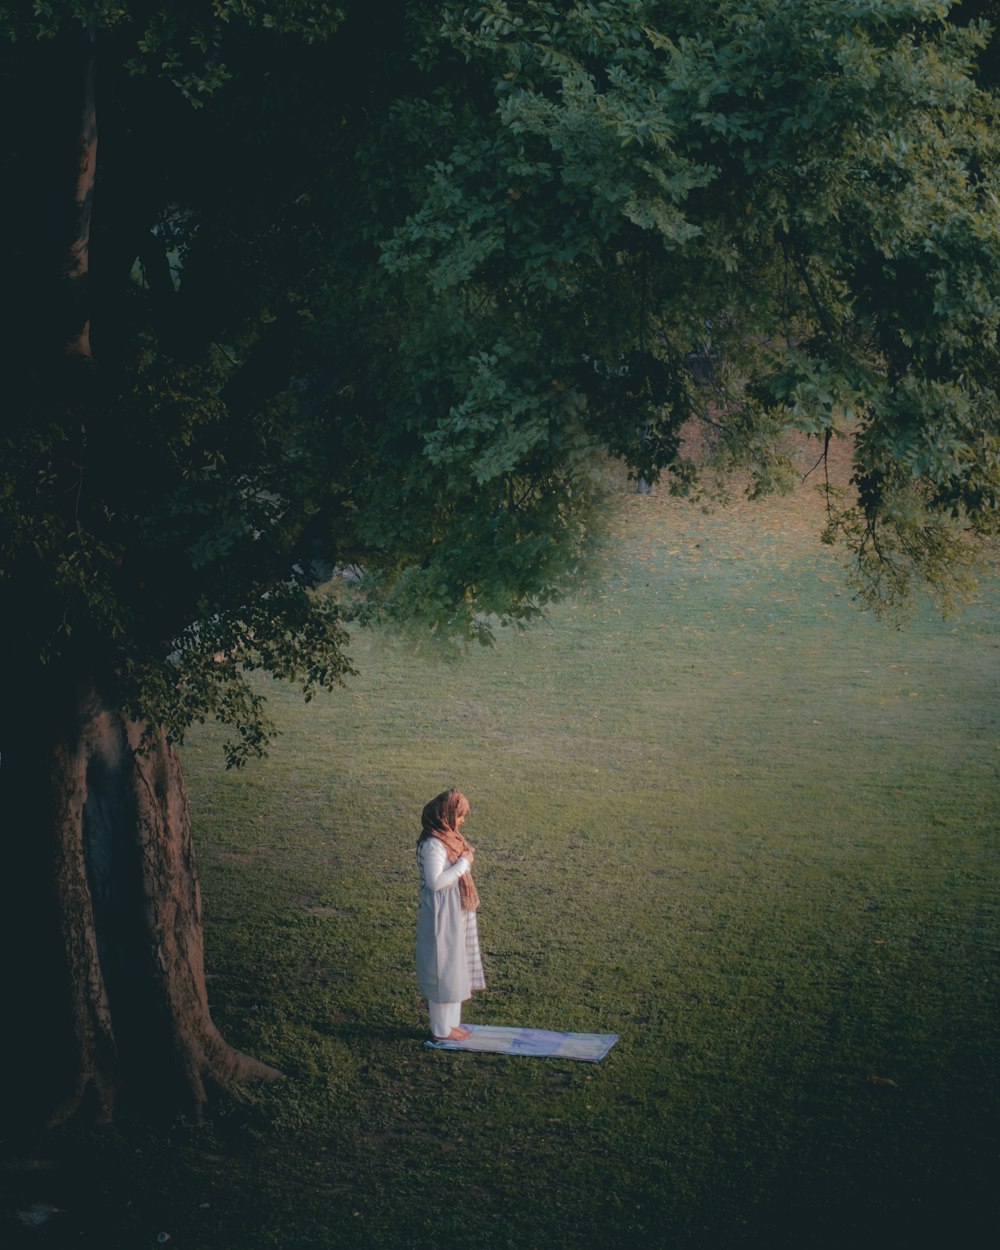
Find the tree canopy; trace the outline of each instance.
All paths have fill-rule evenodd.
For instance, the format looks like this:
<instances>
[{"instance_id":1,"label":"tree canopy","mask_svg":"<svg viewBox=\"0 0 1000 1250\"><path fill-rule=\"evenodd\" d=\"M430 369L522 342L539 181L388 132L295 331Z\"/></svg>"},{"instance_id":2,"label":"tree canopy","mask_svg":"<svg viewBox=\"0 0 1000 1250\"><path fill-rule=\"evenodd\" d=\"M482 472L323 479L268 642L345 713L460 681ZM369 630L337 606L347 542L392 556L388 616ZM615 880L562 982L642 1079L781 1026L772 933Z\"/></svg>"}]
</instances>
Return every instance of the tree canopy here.
<instances>
[{"instance_id":1,"label":"tree canopy","mask_svg":"<svg viewBox=\"0 0 1000 1250\"><path fill-rule=\"evenodd\" d=\"M789 472L779 442L786 431L853 440L856 497L831 500L829 536L846 540L872 602L894 602L923 582L947 595L998 517L997 333L1000 254L996 103L980 72L990 29L934 0L717 0L590 0L477 4L224 0L179 4L2 3L3 79L18 123L9 136L7 414L0 437L0 603L13 671L25 690L96 674L122 707L179 736L192 720L217 715L238 729L232 760L260 746L268 727L246 671L260 668L314 689L335 684L347 667L344 599L315 591L328 569L363 571L359 604L367 615L416 618L443 633L487 637L494 622L527 620L573 583L586 554L601 493L594 465L608 451L643 476L688 489L696 473L683 434L700 422L723 458L751 466L754 490L774 489ZM689 359L709 337L718 363L710 387L698 384Z\"/></svg>"}]
</instances>

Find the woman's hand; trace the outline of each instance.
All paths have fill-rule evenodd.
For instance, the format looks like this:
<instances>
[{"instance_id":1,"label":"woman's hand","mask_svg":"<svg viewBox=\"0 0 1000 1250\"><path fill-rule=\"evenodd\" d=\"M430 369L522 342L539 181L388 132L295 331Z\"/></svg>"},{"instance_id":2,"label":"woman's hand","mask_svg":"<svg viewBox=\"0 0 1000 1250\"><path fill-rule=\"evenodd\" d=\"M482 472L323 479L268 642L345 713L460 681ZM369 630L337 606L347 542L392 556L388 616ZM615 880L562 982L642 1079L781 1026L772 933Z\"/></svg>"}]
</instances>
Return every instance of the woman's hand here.
<instances>
[{"instance_id":1,"label":"woman's hand","mask_svg":"<svg viewBox=\"0 0 1000 1250\"><path fill-rule=\"evenodd\" d=\"M475 855L474 848L470 846L467 851L464 852L464 856L470 868L473 864Z\"/></svg>"}]
</instances>

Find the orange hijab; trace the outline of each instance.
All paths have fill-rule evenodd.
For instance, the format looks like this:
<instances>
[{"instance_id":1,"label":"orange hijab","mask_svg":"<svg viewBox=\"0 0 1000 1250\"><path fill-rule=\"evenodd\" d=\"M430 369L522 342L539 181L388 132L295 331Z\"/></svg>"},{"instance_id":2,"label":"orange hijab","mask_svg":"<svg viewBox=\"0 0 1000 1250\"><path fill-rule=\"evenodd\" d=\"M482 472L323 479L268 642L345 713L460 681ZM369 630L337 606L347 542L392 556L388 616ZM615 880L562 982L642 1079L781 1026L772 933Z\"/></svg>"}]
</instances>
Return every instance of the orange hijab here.
<instances>
[{"instance_id":1,"label":"orange hijab","mask_svg":"<svg viewBox=\"0 0 1000 1250\"><path fill-rule=\"evenodd\" d=\"M449 862L453 864L472 849L458 828L458 818L469 812L470 806L464 795L458 789L452 788L437 796L425 805L422 812L422 830L419 841L429 837L436 837L444 846ZM462 910L476 911L480 900L471 872L467 871L458 879Z\"/></svg>"}]
</instances>

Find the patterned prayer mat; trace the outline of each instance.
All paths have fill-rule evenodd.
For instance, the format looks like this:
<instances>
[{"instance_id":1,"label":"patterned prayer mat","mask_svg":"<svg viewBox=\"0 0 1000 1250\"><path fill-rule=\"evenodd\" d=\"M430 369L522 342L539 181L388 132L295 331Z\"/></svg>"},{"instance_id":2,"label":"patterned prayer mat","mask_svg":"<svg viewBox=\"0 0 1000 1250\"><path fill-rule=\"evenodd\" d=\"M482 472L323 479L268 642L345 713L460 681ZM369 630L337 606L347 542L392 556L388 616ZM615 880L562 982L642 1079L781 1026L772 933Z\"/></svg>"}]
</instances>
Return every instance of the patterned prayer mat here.
<instances>
[{"instance_id":1,"label":"patterned prayer mat","mask_svg":"<svg viewBox=\"0 0 1000 1250\"><path fill-rule=\"evenodd\" d=\"M425 1047L433 1049L477 1051L529 1056L548 1057L595 1062L599 1062L619 1039L619 1035L607 1034L566 1033L537 1029L468 1024L463 1022L463 1027L470 1029L470 1036L463 1041L443 1040L429 1040L424 1043Z\"/></svg>"}]
</instances>

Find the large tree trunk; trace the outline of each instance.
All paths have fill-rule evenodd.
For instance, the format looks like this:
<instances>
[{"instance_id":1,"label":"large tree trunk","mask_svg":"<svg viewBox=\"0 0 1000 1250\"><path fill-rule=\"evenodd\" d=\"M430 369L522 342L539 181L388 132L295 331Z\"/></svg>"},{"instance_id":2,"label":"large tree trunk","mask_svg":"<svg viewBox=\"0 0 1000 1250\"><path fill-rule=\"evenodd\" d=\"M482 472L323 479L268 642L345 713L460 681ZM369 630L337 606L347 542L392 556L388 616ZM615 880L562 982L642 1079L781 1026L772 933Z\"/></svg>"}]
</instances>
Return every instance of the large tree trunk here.
<instances>
[{"instance_id":1,"label":"large tree trunk","mask_svg":"<svg viewBox=\"0 0 1000 1250\"><path fill-rule=\"evenodd\" d=\"M278 1076L275 1070L232 1049L219 1034L210 1017L205 984L201 898L193 853L186 793L177 755L161 733L143 745L141 723L128 722L87 684L66 716L32 717L15 739L5 732L0 763L0 827L12 856L3 919L19 919L3 948L12 965L7 987L14 989L15 1012L6 1013L19 1054L12 1101L18 1117L54 1124L78 1112L105 1120L120 1110L199 1113L212 1092L251 1078Z\"/></svg>"},{"instance_id":2,"label":"large tree trunk","mask_svg":"<svg viewBox=\"0 0 1000 1250\"><path fill-rule=\"evenodd\" d=\"M77 308L75 322L67 326L66 355L89 360L91 356L90 323L87 307L86 285L90 267L89 258L91 223L97 164L96 79L96 60L94 32L92 27L88 32L89 52L84 73L82 114L74 170L72 234L63 263L63 274L72 293L71 304Z\"/></svg>"}]
</instances>

